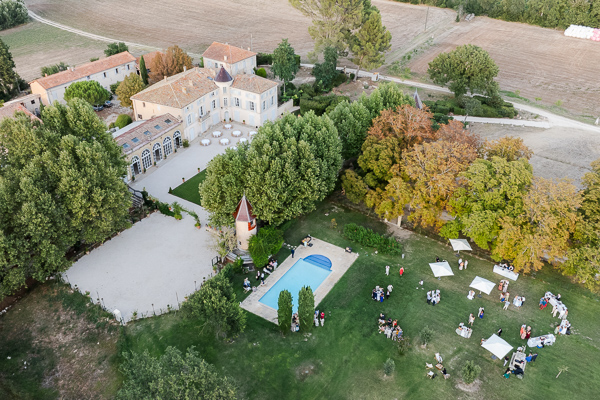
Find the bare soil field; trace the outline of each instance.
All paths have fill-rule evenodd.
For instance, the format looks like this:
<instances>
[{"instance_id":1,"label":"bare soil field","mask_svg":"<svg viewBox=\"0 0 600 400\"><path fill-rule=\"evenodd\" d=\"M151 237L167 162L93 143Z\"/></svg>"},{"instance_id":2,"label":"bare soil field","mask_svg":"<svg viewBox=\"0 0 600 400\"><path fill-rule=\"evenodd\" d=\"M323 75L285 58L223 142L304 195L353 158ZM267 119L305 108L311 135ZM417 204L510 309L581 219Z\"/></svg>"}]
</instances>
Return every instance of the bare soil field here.
<instances>
[{"instance_id":1,"label":"bare soil field","mask_svg":"<svg viewBox=\"0 0 600 400\"><path fill-rule=\"evenodd\" d=\"M451 51L457 46L470 43L479 46L488 51L500 69L498 80L502 90L520 91L520 95L533 100L538 96L543 104L551 104L561 100L563 107L576 114L596 116L600 115L600 80L599 76L600 54L600 43L587 40L565 37L561 31L522 24L500 21L484 17L476 17L473 21L456 24L454 29L434 38L434 45L409 64L412 71L422 76L426 75L428 63L439 53Z\"/></svg>"},{"instance_id":2,"label":"bare soil field","mask_svg":"<svg viewBox=\"0 0 600 400\"><path fill-rule=\"evenodd\" d=\"M87 62L93 57L104 57L103 51L106 47L105 43L93 40L34 21L21 26L0 32L0 37L9 47L18 72L22 78L28 81L40 77L40 68L47 65L56 64L62 61L70 65L74 65Z\"/></svg>"},{"instance_id":3,"label":"bare soil field","mask_svg":"<svg viewBox=\"0 0 600 400\"><path fill-rule=\"evenodd\" d=\"M522 138L524 142L534 153L530 161L533 167L534 175L550 179L557 179L566 178L572 180L575 185L580 186L582 176L591 170L590 163L595 160L600 159L600 137L593 132L561 127L555 127L548 129L503 125L483 124L475 123L470 125L471 130L487 140L496 140L501 137L508 136L513 136Z\"/></svg>"}]
</instances>

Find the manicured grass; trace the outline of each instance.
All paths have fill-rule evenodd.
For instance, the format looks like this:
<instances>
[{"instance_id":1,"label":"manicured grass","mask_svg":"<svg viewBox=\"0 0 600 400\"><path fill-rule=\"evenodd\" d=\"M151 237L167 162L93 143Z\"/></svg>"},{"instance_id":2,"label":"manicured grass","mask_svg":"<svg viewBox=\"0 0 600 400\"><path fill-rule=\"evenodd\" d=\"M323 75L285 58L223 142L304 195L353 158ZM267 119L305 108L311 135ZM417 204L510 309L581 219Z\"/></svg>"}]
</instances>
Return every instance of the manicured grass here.
<instances>
[{"instance_id":1,"label":"manicured grass","mask_svg":"<svg viewBox=\"0 0 600 400\"><path fill-rule=\"evenodd\" d=\"M285 241L296 245L307 233L342 247L350 245L361 255L318 307L326 313L325 327L311 329L312 335L306 336L303 332L282 336L275 325L249 313L246 331L230 344L216 340L208 331L200 329L201 321L187 321L175 314L140 321L128 326L126 347L137 352L146 349L158 356L169 344L183 350L194 344L205 359L236 380L241 394L252 399L300 398L305 399L381 399L482 398L489 399L570 397L575 394L580 398L596 398L596 378L600 371L597 361L600 356L597 316L600 310L597 296L574 285L552 270L521 278L510 285L511 298L519 294L528 298L522 308L503 311L498 290L471 301L466 298L470 281L478 275L496 282L502 278L492 273L492 263L469 257L469 270L458 271L456 258L450 248L426 237L415 235L404 241L406 258L381 256L345 240L340 233L345 223L356 222L381 233L385 232L385 224L324 201L311 215L296 219L286 230ZM551 332L559 320L551 317L550 309L538 310L538 299L548 290L561 293L569 309L574 335L557 338L555 346L535 350L540 354L535 364L528 365L524 379L503 379L502 360L491 360L491 354L479 346L481 337L488 337L502 327L504 331L502 337L516 347L525 343L518 336L521 323L531 325L535 336ZM406 335L415 343L422 328L428 324L437 334L425 350L416 344L404 355L399 355L396 344L377 332L377 317L380 311L398 320ZM482 367L480 389L469 395L457 387L461 368L468 359ZM451 378L430 380L425 377L425 362L432 362L435 351L441 353ZM476 313L480 305L486 308L486 318L476 321L471 339L460 338L454 331L460 322L466 323L470 312ZM433 277L428 264L437 256L448 259L457 275L439 280ZM390 283L395 286L391 298L383 303L375 303L369 296L375 285L386 286ZM425 291L440 288L443 301L434 307L426 305ZM389 357L396 361L396 374L390 378L383 378L383 363ZM405 276L401 279L396 272L400 264L406 268ZM236 276L234 283L239 294L243 276ZM569 367L557 380L558 367ZM390 277L385 275L385 264L392 265ZM425 280L424 291L417 286L420 279ZM330 222L334 217L338 225L335 229ZM282 249L280 259L288 254Z\"/></svg>"},{"instance_id":2,"label":"manicured grass","mask_svg":"<svg viewBox=\"0 0 600 400\"><path fill-rule=\"evenodd\" d=\"M206 170L203 170L196 175L172 190L171 194L201 206L201 198L199 192L199 185L205 180L206 176Z\"/></svg>"}]
</instances>

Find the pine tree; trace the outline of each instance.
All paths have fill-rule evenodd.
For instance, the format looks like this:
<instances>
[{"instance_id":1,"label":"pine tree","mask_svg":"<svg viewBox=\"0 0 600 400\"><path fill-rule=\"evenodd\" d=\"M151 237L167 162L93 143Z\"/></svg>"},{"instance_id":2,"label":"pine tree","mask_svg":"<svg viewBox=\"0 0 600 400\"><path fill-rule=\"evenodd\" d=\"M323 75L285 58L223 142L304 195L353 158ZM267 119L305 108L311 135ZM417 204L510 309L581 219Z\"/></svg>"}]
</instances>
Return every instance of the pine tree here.
<instances>
[{"instance_id":1,"label":"pine tree","mask_svg":"<svg viewBox=\"0 0 600 400\"><path fill-rule=\"evenodd\" d=\"M369 70L379 68L384 62L385 58L383 53L390 49L391 33L382 24L380 12L371 12L368 19L360 28L350 41L351 43L351 52L355 56L351 59L358 67L354 80L358 79L360 68Z\"/></svg>"},{"instance_id":2,"label":"pine tree","mask_svg":"<svg viewBox=\"0 0 600 400\"><path fill-rule=\"evenodd\" d=\"M286 290L280 291L278 302L278 323L282 333L284 334L289 331L291 327L292 309L292 296L290 292Z\"/></svg>"},{"instance_id":3,"label":"pine tree","mask_svg":"<svg viewBox=\"0 0 600 400\"><path fill-rule=\"evenodd\" d=\"M143 56L141 56L139 67L140 73L140 77L141 77L144 84L147 85L148 83L148 71L146 66L145 61Z\"/></svg>"},{"instance_id":4,"label":"pine tree","mask_svg":"<svg viewBox=\"0 0 600 400\"><path fill-rule=\"evenodd\" d=\"M0 99L7 101L14 96L18 91L18 81L21 79L15 70L15 64L14 62L8 46L0 38Z\"/></svg>"}]
</instances>

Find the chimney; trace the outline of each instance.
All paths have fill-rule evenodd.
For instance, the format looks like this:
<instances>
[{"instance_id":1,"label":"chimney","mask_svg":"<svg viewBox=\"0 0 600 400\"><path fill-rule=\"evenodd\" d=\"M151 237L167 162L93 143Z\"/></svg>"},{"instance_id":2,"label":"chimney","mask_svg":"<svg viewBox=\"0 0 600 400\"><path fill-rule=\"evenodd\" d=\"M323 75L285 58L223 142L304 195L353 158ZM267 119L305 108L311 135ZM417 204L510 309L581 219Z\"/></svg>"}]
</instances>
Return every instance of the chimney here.
<instances>
[{"instance_id":1,"label":"chimney","mask_svg":"<svg viewBox=\"0 0 600 400\"><path fill-rule=\"evenodd\" d=\"M226 63L227 59L227 56L224 56L224 60Z\"/></svg>"},{"instance_id":2,"label":"chimney","mask_svg":"<svg viewBox=\"0 0 600 400\"><path fill-rule=\"evenodd\" d=\"M187 88L186 87L182 87L182 92L185 94L187 94Z\"/></svg>"},{"instance_id":3,"label":"chimney","mask_svg":"<svg viewBox=\"0 0 600 400\"><path fill-rule=\"evenodd\" d=\"M70 68L72 72L75 70L75 67L72 67Z\"/></svg>"},{"instance_id":4,"label":"chimney","mask_svg":"<svg viewBox=\"0 0 600 400\"><path fill-rule=\"evenodd\" d=\"M188 69L187 68L184 64L183 68L183 72L184 72Z\"/></svg>"},{"instance_id":5,"label":"chimney","mask_svg":"<svg viewBox=\"0 0 600 400\"><path fill-rule=\"evenodd\" d=\"M49 74L45 73L45 77L49 76L47 75Z\"/></svg>"},{"instance_id":6,"label":"chimney","mask_svg":"<svg viewBox=\"0 0 600 400\"><path fill-rule=\"evenodd\" d=\"M167 76L164 76L164 80L166 83L167 79Z\"/></svg>"},{"instance_id":7,"label":"chimney","mask_svg":"<svg viewBox=\"0 0 600 400\"><path fill-rule=\"evenodd\" d=\"M250 47L246 48L249 50L247 51L250 51Z\"/></svg>"}]
</instances>

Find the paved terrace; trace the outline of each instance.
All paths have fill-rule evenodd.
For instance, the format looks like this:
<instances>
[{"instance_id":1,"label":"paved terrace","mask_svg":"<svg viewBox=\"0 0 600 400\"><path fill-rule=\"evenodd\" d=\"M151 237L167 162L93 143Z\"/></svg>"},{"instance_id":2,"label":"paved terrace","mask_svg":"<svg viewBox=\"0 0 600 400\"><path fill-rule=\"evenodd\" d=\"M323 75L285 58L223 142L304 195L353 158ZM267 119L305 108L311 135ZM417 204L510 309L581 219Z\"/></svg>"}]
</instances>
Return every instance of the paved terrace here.
<instances>
[{"instance_id":1,"label":"paved terrace","mask_svg":"<svg viewBox=\"0 0 600 400\"><path fill-rule=\"evenodd\" d=\"M319 304L354 262L358 257L358 253L346 253L344 249L313 237L311 242L314 246L310 247L299 246L296 250L294 259L290 256L283 262L279 266L268 278L266 277L264 286L258 285L257 290L252 293L241 303L241 307L271 322L277 324L277 310L259 302L260 298L291 268L299 258L304 258L310 255L316 254L328 257L332 263L331 272L328 276L314 292L315 300L315 305Z\"/></svg>"}]
</instances>

